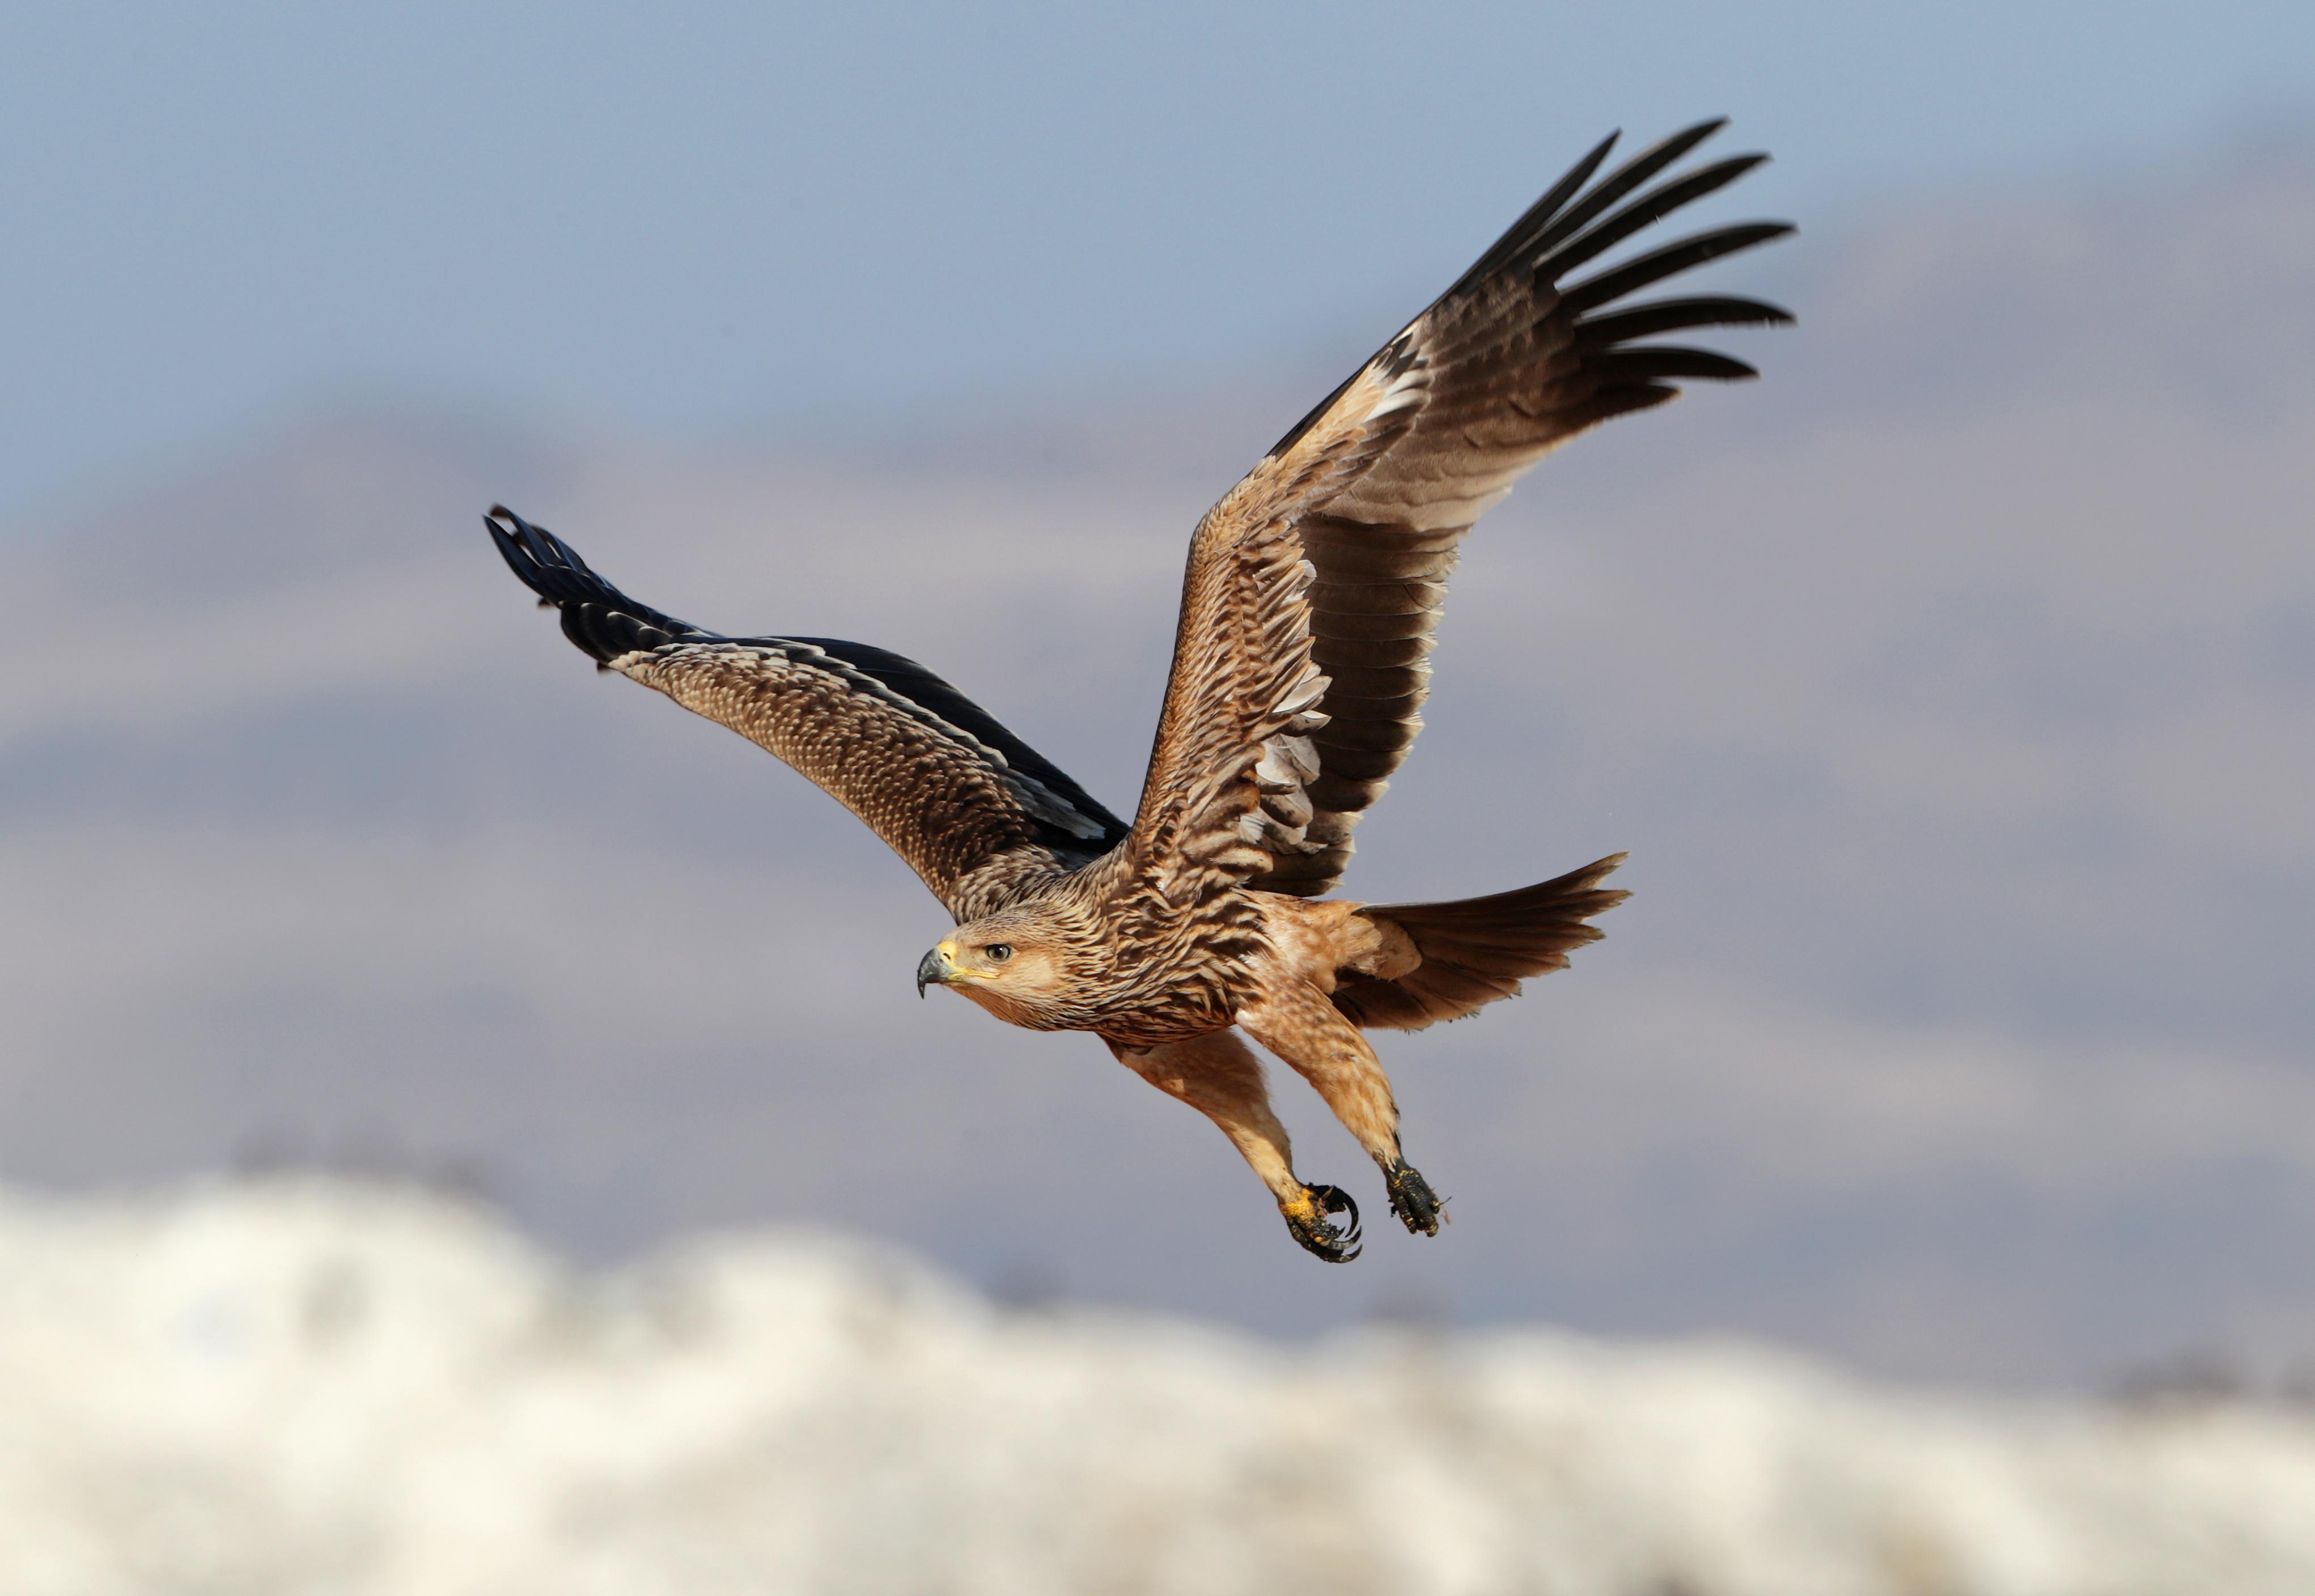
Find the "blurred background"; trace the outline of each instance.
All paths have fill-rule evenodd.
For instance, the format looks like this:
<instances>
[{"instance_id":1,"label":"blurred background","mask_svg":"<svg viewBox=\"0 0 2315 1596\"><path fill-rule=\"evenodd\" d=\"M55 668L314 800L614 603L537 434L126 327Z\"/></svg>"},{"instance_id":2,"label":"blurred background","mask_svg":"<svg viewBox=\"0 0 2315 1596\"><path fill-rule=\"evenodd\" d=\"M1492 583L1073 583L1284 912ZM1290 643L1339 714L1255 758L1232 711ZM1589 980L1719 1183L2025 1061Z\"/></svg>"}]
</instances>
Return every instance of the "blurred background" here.
<instances>
[{"instance_id":1,"label":"blurred background","mask_svg":"<svg viewBox=\"0 0 2315 1596\"><path fill-rule=\"evenodd\" d=\"M466 1192L575 1265L623 1265L702 1231L803 1224L889 1243L1022 1311L1155 1310L1288 1339L1377 1322L1424 1335L1546 1322L1594 1337L1736 1336L1906 1383L2066 1396L2183 1382L2278 1398L2315 1384L2315 11L2299 1L2011 5L1938 5L719 6L16 7L0 17L0 566L12 603L0 655L0 1164L27 1239L196 1175L336 1169ZM1609 939L1512 1006L1384 1045L1416 1161L1454 1201L1452 1230L1420 1244L1388 1226L1363 1158L1298 1084L1282 1091L1304 1173L1373 1197L1367 1257L1331 1270L1299 1254L1224 1140L1078 1037L1033 1037L909 984L943 912L850 816L742 741L584 663L496 562L478 518L497 499L560 532L636 598L714 629L843 635L900 650L945 673L1113 808L1131 809L1162 683L1187 530L1253 459L1609 128L1636 142L1727 112L1716 150L1778 157L1692 219L1794 218L1800 237L1697 276L1791 306L1797 328L1720 339L1766 377L1607 428L1547 463L1471 538L1447 616L1426 736L1361 838L1348 892L1377 900L1492 891L1630 849Z\"/></svg>"}]
</instances>

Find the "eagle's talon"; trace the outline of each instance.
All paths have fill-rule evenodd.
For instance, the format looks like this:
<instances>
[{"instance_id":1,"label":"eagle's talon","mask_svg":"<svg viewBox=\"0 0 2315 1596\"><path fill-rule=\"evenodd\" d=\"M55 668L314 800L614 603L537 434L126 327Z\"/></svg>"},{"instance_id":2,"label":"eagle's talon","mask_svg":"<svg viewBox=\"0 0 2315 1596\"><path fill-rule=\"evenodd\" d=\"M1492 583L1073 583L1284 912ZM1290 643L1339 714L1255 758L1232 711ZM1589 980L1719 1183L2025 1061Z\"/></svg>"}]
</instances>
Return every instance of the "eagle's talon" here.
<instances>
[{"instance_id":1,"label":"eagle's talon","mask_svg":"<svg viewBox=\"0 0 2315 1596\"><path fill-rule=\"evenodd\" d=\"M1421 1174L1400 1159L1385 1170L1392 1210L1413 1234L1437 1236L1441 1224L1446 1221L1445 1200L1439 1197Z\"/></svg>"},{"instance_id":2,"label":"eagle's talon","mask_svg":"<svg viewBox=\"0 0 2315 1596\"><path fill-rule=\"evenodd\" d=\"M1346 1193L1333 1184L1306 1185L1299 1199L1279 1204L1295 1241L1315 1255L1330 1263L1347 1263L1360 1256L1362 1230L1357 1204ZM1327 1214L1348 1213L1347 1224L1338 1228L1324 1217Z\"/></svg>"}]
</instances>

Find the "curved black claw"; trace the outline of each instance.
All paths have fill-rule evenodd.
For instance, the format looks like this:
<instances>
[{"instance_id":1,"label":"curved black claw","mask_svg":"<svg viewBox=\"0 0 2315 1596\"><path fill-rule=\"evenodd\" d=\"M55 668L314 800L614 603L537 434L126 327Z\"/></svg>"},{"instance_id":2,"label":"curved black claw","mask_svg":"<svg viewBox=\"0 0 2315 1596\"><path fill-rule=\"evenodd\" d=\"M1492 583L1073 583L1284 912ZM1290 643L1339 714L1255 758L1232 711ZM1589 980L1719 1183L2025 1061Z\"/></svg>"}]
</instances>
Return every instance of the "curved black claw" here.
<instances>
[{"instance_id":1,"label":"curved black claw","mask_svg":"<svg viewBox=\"0 0 2315 1596\"><path fill-rule=\"evenodd\" d=\"M1331 1263L1348 1263L1361 1255L1362 1228L1358 1207L1347 1193L1332 1184L1306 1185L1299 1200L1280 1203L1281 1210L1295 1240L1316 1256ZM1347 1224L1338 1228L1324 1216L1328 1214L1348 1213Z\"/></svg>"},{"instance_id":2,"label":"curved black claw","mask_svg":"<svg viewBox=\"0 0 2315 1596\"><path fill-rule=\"evenodd\" d=\"M1400 1159L1384 1171L1392 1210L1411 1233L1436 1237L1441 1224L1447 1221L1444 1199L1439 1197L1421 1174Z\"/></svg>"}]
</instances>

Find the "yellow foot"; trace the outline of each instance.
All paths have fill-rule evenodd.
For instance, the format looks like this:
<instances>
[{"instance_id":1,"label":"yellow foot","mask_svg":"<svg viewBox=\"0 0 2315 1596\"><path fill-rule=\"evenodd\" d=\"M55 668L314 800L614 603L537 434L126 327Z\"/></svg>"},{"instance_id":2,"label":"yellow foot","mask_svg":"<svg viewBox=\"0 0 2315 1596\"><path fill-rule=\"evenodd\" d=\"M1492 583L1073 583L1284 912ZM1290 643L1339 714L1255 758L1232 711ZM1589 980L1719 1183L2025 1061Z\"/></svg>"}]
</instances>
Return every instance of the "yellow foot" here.
<instances>
[{"instance_id":1,"label":"yellow foot","mask_svg":"<svg viewBox=\"0 0 2315 1596\"><path fill-rule=\"evenodd\" d=\"M1348 1263L1360 1255L1362 1229L1357 1206L1345 1192L1330 1184L1306 1185L1299 1197L1280 1202L1281 1210L1295 1240L1317 1257L1332 1263ZM1326 1215L1346 1212L1349 1216L1346 1226L1339 1228L1328 1220Z\"/></svg>"}]
</instances>

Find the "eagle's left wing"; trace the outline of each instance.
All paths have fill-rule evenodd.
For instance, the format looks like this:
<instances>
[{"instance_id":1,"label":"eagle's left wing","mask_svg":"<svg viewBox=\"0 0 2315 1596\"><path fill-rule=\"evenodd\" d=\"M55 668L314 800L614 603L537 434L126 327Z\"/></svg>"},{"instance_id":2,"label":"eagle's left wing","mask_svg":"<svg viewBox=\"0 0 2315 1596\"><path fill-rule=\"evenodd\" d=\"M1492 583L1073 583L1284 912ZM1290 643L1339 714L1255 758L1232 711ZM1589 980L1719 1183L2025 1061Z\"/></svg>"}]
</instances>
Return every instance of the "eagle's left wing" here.
<instances>
[{"instance_id":1,"label":"eagle's left wing","mask_svg":"<svg viewBox=\"0 0 2315 1596\"><path fill-rule=\"evenodd\" d=\"M750 739L847 806L910 865L962 923L984 912L1023 887L1080 866L1119 843L1128 829L1078 785L947 682L912 661L874 646L832 639L778 636L727 637L689 625L625 597L554 535L499 507L485 519L494 543L517 575L560 614L565 635L599 662Z\"/></svg>"},{"instance_id":2,"label":"eagle's left wing","mask_svg":"<svg viewBox=\"0 0 2315 1596\"><path fill-rule=\"evenodd\" d=\"M1626 295L1686 269L1789 233L1787 224L1747 223L1691 235L1571 284L1564 277L1656 220L1735 179L1766 157L1750 155L1713 163L1646 190L1645 185L1722 125L1712 121L1669 137L1584 191L1613 137L1576 165L1436 301L1307 417L1201 521L1192 545L1170 680L1129 852L1134 869L1179 904L1234 883L1308 897L1333 890L1351 853L1351 831L1420 731L1433 630L1462 536L1545 452L1600 421L1673 398L1675 378L1749 378L1754 369L1719 353L1632 341L1696 326L1789 321L1786 312L1754 300L1724 297L1663 299L1611 310Z\"/></svg>"}]
</instances>

